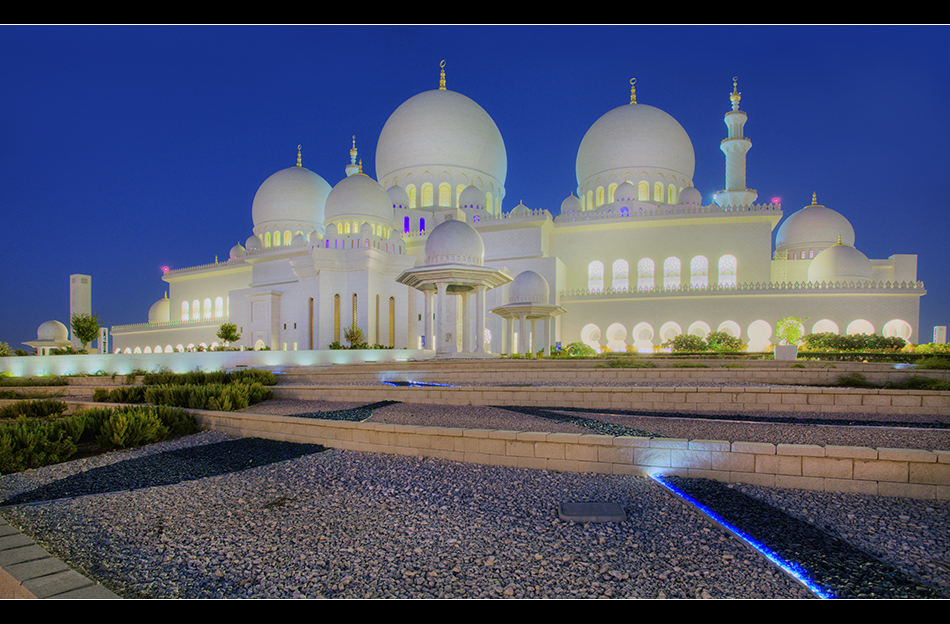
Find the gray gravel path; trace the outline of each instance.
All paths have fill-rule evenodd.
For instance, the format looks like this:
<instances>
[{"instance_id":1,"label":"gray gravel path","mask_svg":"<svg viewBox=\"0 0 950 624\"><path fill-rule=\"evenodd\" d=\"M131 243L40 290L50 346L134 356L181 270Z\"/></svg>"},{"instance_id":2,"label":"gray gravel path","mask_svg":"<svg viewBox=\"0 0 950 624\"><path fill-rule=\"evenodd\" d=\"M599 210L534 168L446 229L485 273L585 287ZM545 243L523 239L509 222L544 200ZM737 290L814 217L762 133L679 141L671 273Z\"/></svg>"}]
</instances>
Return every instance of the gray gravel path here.
<instances>
[{"instance_id":1,"label":"gray gravel path","mask_svg":"<svg viewBox=\"0 0 950 624\"><path fill-rule=\"evenodd\" d=\"M436 460L330 450L237 471L131 491L115 491L1 509L0 514L65 561L125 597L184 598L378 598L627 597L650 598L804 598L810 595L797 583L662 488L645 478L574 474L487 467ZM950 502L841 495L740 486L742 490L836 534L950 595ZM207 432L157 445L0 477L0 500L107 465L121 469L139 457L232 439L217 433ZM499 428L537 428L544 420L493 408L452 409L404 405L381 409L373 419L433 423L477 422ZM561 501L607 501L620 503L629 515L626 523L575 524L557 519L556 506ZM264 404L254 411L297 413L300 405ZM309 403L306 411L336 407Z\"/></svg>"}]
</instances>

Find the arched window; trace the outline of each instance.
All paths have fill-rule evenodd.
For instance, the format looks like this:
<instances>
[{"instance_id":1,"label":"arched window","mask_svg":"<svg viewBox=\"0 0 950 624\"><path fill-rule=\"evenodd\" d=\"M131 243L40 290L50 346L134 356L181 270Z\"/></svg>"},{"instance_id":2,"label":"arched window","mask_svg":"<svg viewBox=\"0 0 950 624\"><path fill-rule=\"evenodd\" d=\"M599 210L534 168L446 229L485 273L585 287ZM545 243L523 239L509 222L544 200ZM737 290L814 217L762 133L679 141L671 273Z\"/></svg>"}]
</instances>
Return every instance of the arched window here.
<instances>
[{"instance_id":1,"label":"arched window","mask_svg":"<svg viewBox=\"0 0 950 624\"><path fill-rule=\"evenodd\" d=\"M271 247L271 236L270 232L265 232L264 234L264 238L263 243L265 248L267 248Z\"/></svg>"},{"instance_id":2,"label":"arched window","mask_svg":"<svg viewBox=\"0 0 950 624\"><path fill-rule=\"evenodd\" d=\"M590 210L594 208L594 196L593 191L588 191L587 196L587 205L586 209Z\"/></svg>"},{"instance_id":3,"label":"arched window","mask_svg":"<svg viewBox=\"0 0 950 624\"><path fill-rule=\"evenodd\" d=\"M213 316L212 303L211 298L206 298L203 303L203 309L202 320L211 320Z\"/></svg>"},{"instance_id":4,"label":"arched window","mask_svg":"<svg viewBox=\"0 0 950 624\"><path fill-rule=\"evenodd\" d=\"M649 187L647 182L641 181L638 185L638 199L641 201L649 201Z\"/></svg>"},{"instance_id":5,"label":"arched window","mask_svg":"<svg viewBox=\"0 0 950 624\"><path fill-rule=\"evenodd\" d=\"M669 257L664 262L664 288L679 288L681 285L681 269L680 260L676 257Z\"/></svg>"},{"instance_id":6,"label":"arched window","mask_svg":"<svg viewBox=\"0 0 950 624\"><path fill-rule=\"evenodd\" d=\"M439 187L439 206L446 207L451 207L451 186L447 183L442 183Z\"/></svg>"},{"instance_id":7,"label":"arched window","mask_svg":"<svg viewBox=\"0 0 950 624\"><path fill-rule=\"evenodd\" d=\"M668 203L673 204L677 202L676 198L677 196L677 190L674 184L670 184L668 187Z\"/></svg>"},{"instance_id":8,"label":"arched window","mask_svg":"<svg viewBox=\"0 0 950 624\"><path fill-rule=\"evenodd\" d=\"M597 189L596 198L596 206L599 207L605 203L605 190L603 186L599 186Z\"/></svg>"},{"instance_id":9,"label":"arched window","mask_svg":"<svg viewBox=\"0 0 950 624\"><path fill-rule=\"evenodd\" d=\"M612 203L616 201L615 196L615 191L619 184L611 183L608 187L608 200L607 198L608 203Z\"/></svg>"},{"instance_id":10,"label":"arched window","mask_svg":"<svg viewBox=\"0 0 950 624\"><path fill-rule=\"evenodd\" d=\"M426 231L425 224L425 220L424 218L420 218L420 224L419 229L420 227L420 233L424 233Z\"/></svg>"},{"instance_id":11,"label":"arched window","mask_svg":"<svg viewBox=\"0 0 950 624\"><path fill-rule=\"evenodd\" d=\"M181 305L181 321L190 321L189 309L189 305L188 301L183 301Z\"/></svg>"},{"instance_id":12,"label":"arched window","mask_svg":"<svg viewBox=\"0 0 950 624\"><path fill-rule=\"evenodd\" d=\"M497 210L494 209L493 200L493 196L490 192L486 194L486 202L485 207L488 212L495 214L497 214Z\"/></svg>"},{"instance_id":13,"label":"arched window","mask_svg":"<svg viewBox=\"0 0 950 624\"><path fill-rule=\"evenodd\" d=\"M289 230L284 232L283 244L286 245L291 245L292 241L292 234Z\"/></svg>"},{"instance_id":14,"label":"arched window","mask_svg":"<svg viewBox=\"0 0 950 624\"><path fill-rule=\"evenodd\" d=\"M214 306L214 318L220 319L225 316L224 303L224 299L220 296L215 299Z\"/></svg>"},{"instance_id":15,"label":"arched window","mask_svg":"<svg viewBox=\"0 0 950 624\"><path fill-rule=\"evenodd\" d=\"M422 207L428 207L433 205L433 189L432 184L428 183L424 183L422 187Z\"/></svg>"},{"instance_id":16,"label":"arched window","mask_svg":"<svg viewBox=\"0 0 950 624\"><path fill-rule=\"evenodd\" d=\"M281 238L281 234L278 230L273 233L273 243L274 247L281 246L282 243Z\"/></svg>"},{"instance_id":17,"label":"arched window","mask_svg":"<svg viewBox=\"0 0 950 624\"><path fill-rule=\"evenodd\" d=\"M456 192L456 197L455 208L460 207L460 198L465 188L465 185L459 184L456 189L455 194Z\"/></svg>"},{"instance_id":18,"label":"arched window","mask_svg":"<svg viewBox=\"0 0 950 624\"><path fill-rule=\"evenodd\" d=\"M415 185L408 185L406 190L408 195L409 201L409 208L416 208L417 198L417 191Z\"/></svg>"},{"instance_id":19,"label":"arched window","mask_svg":"<svg viewBox=\"0 0 950 624\"><path fill-rule=\"evenodd\" d=\"M405 215L404 220L404 233L407 234L410 232L410 217Z\"/></svg>"},{"instance_id":20,"label":"arched window","mask_svg":"<svg viewBox=\"0 0 950 624\"><path fill-rule=\"evenodd\" d=\"M612 289L616 291L629 291L629 284L628 277L629 269L628 262L623 259L619 259L614 262L612 268Z\"/></svg>"},{"instance_id":21,"label":"arched window","mask_svg":"<svg viewBox=\"0 0 950 624\"><path fill-rule=\"evenodd\" d=\"M602 262L598 261L592 261L588 267L588 290L592 292L599 292L603 291L604 283L604 266Z\"/></svg>"},{"instance_id":22,"label":"arched window","mask_svg":"<svg viewBox=\"0 0 950 624\"><path fill-rule=\"evenodd\" d=\"M658 182L654 186L654 201L659 202L664 202L664 188L662 183Z\"/></svg>"},{"instance_id":23,"label":"arched window","mask_svg":"<svg viewBox=\"0 0 950 624\"><path fill-rule=\"evenodd\" d=\"M719 272L718 282L719 286L723 286L732 287L737 285L737 259L732 255L723 255L718 262L718 274Z\"/></svg>"},{"instance_id":24,"label":"arched window","mask_svg":"<svg viewBox=\"0 0 950 624\"><path fill-rule=\"evenodd\" d=\"M199 300L195 299L192 303L192 317L191 317L193 321L201 321L201 305Z\"/></svg>"},{"instance_id":25,"label":"arched window","mask_svg":"<svg viewBox=\"0 0 950 624\"><path fill-rule=\"evenodd\" d=\"M690 263L690 284L692 288L706 288L708 284L708 261L706 257L702 256L695 256Z\"/></svg>"},{"instance_id":26,"label":"arched window","mask_svg":"<svg viewBox=\"0 0 950 624\"><path fill-rule=\"evenodd\" d=\"M648 258L642 258L638 264L638 279L637 286L638 290L653 290L654 286L655 265L652 259Z\"/></svg>"}]
</instances>

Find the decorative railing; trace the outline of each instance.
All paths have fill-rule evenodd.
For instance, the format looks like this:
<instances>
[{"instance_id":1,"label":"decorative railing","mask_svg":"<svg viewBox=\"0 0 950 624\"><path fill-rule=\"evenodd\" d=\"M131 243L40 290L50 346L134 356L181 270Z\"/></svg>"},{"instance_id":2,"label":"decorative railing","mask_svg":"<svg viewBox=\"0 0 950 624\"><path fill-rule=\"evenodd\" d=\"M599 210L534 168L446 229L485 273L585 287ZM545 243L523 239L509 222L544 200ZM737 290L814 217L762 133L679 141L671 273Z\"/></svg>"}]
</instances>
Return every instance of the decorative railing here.
<instances>
[{"instance_id":1,"label":"decorative railing","mask_svg":"<svg viewBox=\"0 0 950 624\"><path fill-rule=\"evenodd\" d=\"M193 328L209 326L216 326L228 322L228 316L212 318L198 321L178 321L156 322L149 322L121 325L112 326L110 332L114 334L117 332L128 331L132 331L144 329L161 329L184 328Z\"/></svg>"},{"instance_id":2,"label":"decorative railing","mask_svg":"<svg viewBox=\"0 0 950 624\"><path fill-rule=\"evenodd\" d=\"M765 282L745 283L732 286L714 285L698 287L687 284L672 288L660 286L648 289L605 289L601 290L581 289L566 289L561 291L561 299L647 297L670 296L720 295L725 294L748 295L784 293L789 294L816 294L833 291L837 293L856 292L904 293L921 295L926 294L922 281L901 282L881 281L837 281L835 282Z\"/></svg>"},{"instance_id":3,"label":"decorative railing","mask_svg":"<svg viewBox=\"0 0 950 624\"><path fill-rule=\"evenodd\" d=\"M739 207L723 207L713 204L708 206L690 205L653 205L633 207L618 207L607 210L599 209L584 211L574 211L562 214L555 218L554 222L558 224L612 219L643 218L670 216L699 215L732 214L738 213L757 214L769 213L776 214L781 213L781 205L770 203Z\"/></svg>"}]
</instances>

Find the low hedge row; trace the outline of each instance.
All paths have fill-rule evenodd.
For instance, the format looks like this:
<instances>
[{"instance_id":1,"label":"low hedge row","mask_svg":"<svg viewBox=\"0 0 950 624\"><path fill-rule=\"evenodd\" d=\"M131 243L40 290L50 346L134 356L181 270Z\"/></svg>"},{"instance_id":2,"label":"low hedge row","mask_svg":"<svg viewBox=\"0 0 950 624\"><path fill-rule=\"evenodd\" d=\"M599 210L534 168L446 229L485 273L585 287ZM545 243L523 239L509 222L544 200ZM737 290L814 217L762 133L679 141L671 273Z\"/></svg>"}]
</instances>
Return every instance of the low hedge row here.
<instances>
[{"instance_id":1,"label":"low hedge row","mask_svg":"<svg viewBox=\"0 0 950 624\"><path fill-rule=\"evenodd\" d=\"M47 415L27 416L30 408L23 407L18 418L0 421L0 473L11 473L67 461L77 453L81 444L92 445L99 452L154 443L168 438L197 432L197 422L185 409L166 406L135 406L119 408L91 408L66 416Z\"/></svg>"},{"instance_id":2,"label":"low hedge row","mask_svg":"<svg viewBox=\"0 0 950 624\"><path fill-rule=\"evenodd\" d=\"M94 391L93 400L97 402L128 403L143 403L219 411L236 411L271 398L272 392L259 382L230 382L232 383L178 384L120 387L112 389L98 388Z\"/></svg>"}]
</instances>

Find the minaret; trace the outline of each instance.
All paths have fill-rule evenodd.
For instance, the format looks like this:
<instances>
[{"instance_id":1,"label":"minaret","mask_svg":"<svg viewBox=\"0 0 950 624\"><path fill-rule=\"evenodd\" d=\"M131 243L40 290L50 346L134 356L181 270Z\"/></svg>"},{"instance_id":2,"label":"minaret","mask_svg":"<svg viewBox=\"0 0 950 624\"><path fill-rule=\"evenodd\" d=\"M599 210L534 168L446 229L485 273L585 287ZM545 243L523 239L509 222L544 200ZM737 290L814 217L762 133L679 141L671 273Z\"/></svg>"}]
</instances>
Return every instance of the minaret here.
<instances>
[{"instance_id":1,"label":"minaret","mask_svg":"<svg viewBox=\"0 0 950 624\"><path fill-rule=\"evenodd\" d=\"M717 193L715 200L720 207L727 209L750 206L757 199L757 191L746 188L746 154L751 147L751 141L743 135L743 129L748 117L744 111L739 110L740 94L737 90L737 78L733 78L734 89L730 97L732 104L732 110L725 115L724 120L728 130L728 137L721 142L721 149L725 156L725 189Z\"/></svg>"}]
</instances>

